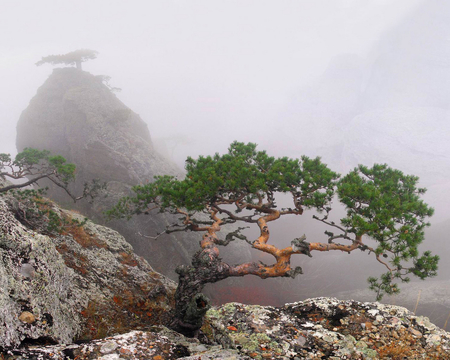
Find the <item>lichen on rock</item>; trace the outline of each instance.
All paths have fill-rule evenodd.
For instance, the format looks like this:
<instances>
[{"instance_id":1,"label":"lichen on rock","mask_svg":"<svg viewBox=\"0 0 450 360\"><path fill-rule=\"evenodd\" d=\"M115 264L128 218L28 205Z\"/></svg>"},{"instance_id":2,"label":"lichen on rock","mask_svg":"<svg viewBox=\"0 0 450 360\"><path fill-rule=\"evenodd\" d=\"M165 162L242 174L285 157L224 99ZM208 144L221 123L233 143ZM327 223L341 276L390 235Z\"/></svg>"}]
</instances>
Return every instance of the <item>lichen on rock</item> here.
<instances>
[{"instance_id":1,"label":"lichen on rock","mask_svg":"<svg viewBox=\"0 0 450 360\"><path fill-rule=\"evenodd\" d=\"M23 343L70 343L78 339L88 340L158 324L165 323L169 320L175 284L163 276L155 272L145 260L135 255L131 246L115 231L88 221L83 224L81 215L61 209L54 204L50 205L62 216L75 221L67 222L63 230L55 235L43 234L33 228L32 219L22 223L15 216L17 199L8 194L0 197L0 290L0 349L16 348Z\"/></svg>"},{"instance_id":2,"label":"lichen on rock","mask_svg":"<svg viewBox=\"0 0 450 360\"><path fill-rule=\"evenodd\" d=\"M167 359L197 360L218 359L224 360L251 359L308 360L325 359L337 360L348 359L383 359L440 360L450 358L450 334L432 325L424 318L415 316L404 308L376 303L362 303L351 300L339 300L335 298L314 298L277 308L275 307L230 303L208 311L202 333L198 339L186 337L163 326L155 326L143 331L135 331L82 344L42 346L31 349L20 349L8 352L10 359L34 358L60 360L67 359L67 354L76 359L134 359L141 358L158 360Z\"/></svg>"},{"instance_id":3,"label":"lichen on rock","mask_svg":"<svg viewBox=\"0 0 450 360\"><path fill-rule=\"evenodd\" d=\"M268 358L283 359L303 358L308 359L324 358L335 359L385 359L400 356L410 359L442 359L450 357L450 334L430 324L421 317L416 317L405 308L377 303L361 303L351 300L344 301L333 298L316 298L286 305L280 308L234 303L211 309L207 314L203 331L210 342L216 342L227 348L238 349L241 354L256 359L264 359Z\"/></svg>"}]
</instances>

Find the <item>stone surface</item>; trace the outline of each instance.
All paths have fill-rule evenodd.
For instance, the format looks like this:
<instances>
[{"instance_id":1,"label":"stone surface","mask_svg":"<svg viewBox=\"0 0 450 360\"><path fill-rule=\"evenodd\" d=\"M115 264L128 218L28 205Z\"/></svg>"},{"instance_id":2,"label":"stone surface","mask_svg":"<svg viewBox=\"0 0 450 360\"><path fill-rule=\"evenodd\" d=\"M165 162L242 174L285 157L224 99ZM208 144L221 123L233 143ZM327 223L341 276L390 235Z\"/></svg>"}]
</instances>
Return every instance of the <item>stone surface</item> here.
<instances>
[{"instance_id":1,"label":"stone surface","mask_svg":"<svg viewBox=\"0 0 450 360\"><path fill-rule=\"evenodd\" d=\"M4 354L5 359L149 359L155 360L172 359L194 360L281 359L286 360L309 359L425 359L447 359L450 355L450 334L436 327L425 318L414 316L405 308L377 303L362 303L354 301L343 301L332 298L314 298L277 308L231 303L212 309L208 312L202 335L197 339L187 338L162 326L156 326L146 331L136 331L83 344L43 346L12 350Z\"/></svg>"},{"instance_id":2,"label":"stone surface","mask_svg":"<svg viewBox=\"0 0 450 360\"><path fill-rule=\"evenodd\" d=\"M6 359L75 359L79 360L98 359L106 360L111 359L141 359L164 360L180 359L189 360L204 360L211 359L224 360L251 359L240 355L238 350L228 349L224 349L219 346L203 345L197 340L187 338L163 327L154 327L152 332L148 331L134 331L124 334L80 345L60 345L44 347L36 347L25 350L20 350L10 351L4 355Z\"/></svg>"},{"instance_id":3,"label":"stone surface","mask_svg":"<svg viewBox=\"0 0 450 360\"><path fill-rule=\"evenodd\" d=\"M394 304L408 308L411 311L416 311L416 315L429 317L432 322L441 327L448 329L448 320L450 305L450 281L446 280L428 280L426 281L414 281L402 286L399 294L391 296L386 295L382 300L383 303ZM359 290L338 292L335 296L341 299L353 299L359 301L373 301L373 292L368 289L361 289Z\"/></svg>"},{"instance_id":4,"label":"stone surface","mask_svg":"<svg viewBox=\"0 0 450 360\"><path fill-rule=\"evenodd\" d=\"M208 320L203 329L208 339L221 344L225 347L238 349L241 354L256 359L292 359L296 357L308 359L328 358L333 359L368 359L391 358L426 359L442 359L450 357L450 334L438 328L422 317L416 317L405 308L377 303L362 303L350 300L344 301L333 298L316 298L286 305L280 308L230 303L208 312Z\"/></svg>"},{"instance_id":5,"label":"stone surface","mask_svg":"<svg viewBox=\"0 0 450 360\"><path fill-rule=\"evenodd\" d=\"M44 198L42 205L50 209L67 221L59 233L44 231L25 205L10 195L2 195L0 202L0 348L13 348L25 343L70 343L76 340L88 340L168 322L176 284L155 272L144 259L134 254L131 245L117 232L89 221L80 226L84 218L76 213L63 210ZM47 215L38 215L39 220Z\"/></svg>"}]
</instances>

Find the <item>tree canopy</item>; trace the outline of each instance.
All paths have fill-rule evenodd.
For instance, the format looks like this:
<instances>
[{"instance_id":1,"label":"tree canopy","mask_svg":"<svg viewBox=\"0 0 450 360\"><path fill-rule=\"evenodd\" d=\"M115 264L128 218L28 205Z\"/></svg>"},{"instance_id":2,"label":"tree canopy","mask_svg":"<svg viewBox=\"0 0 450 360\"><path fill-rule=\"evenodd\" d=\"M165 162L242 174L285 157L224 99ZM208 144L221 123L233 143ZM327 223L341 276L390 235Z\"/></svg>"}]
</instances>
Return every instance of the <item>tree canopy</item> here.
<instances>
[{"instance_id":1,"label":"tree canopy","mask_svg":"<svg viewBox=\"0 0 450 360\"><path fill-rule=\"evenodd\" d=\"M38 66L48 63L52 65L57 65L61 64L68 65L76 65L77 69L82 70L82 62L89 60L95 59L99 53L97 51L88 49L80 49L65 54L55 55L49 55L44 57L39 61L35 64Z\"/></svg>"},{"instance_id":2,"label":"tree canopy","mask_svg":"<svg viewBox=\"0 0 450 360\"><path fill-rule=\"evenodd\" d=\"M305 156L300 159L270 157L265 151L258 151L256 144L233 142L226 154L186 159L186 176L182 180L169 176L157 176L154 182L133 187L134 196L123 198L108 214L113 217L127 217L156 210L181 215L178 222L168 227L166 232L183 231L197 231L203 233L200 250L194 257L191 265L178 267L179 280L176 315L183 326L191 326L197 321L187 316L191 311L188 303L199 294L204 284L218 281L231 276L255 275L262 278L285 276L294 277L304 271L299 267L291 268L290 261L292 255L301 254L311 256L316 251L340 251L350 253L358 249L369 253L387 270L380 278L369 277L370 288L375 291L379 300L385 293L392 294L399 291L396 280L406 282L411 274L423 279L436 275L438 258L427 251L420 255L418 247L424 239L424 228L429 225L426 219L433 214L433 210L419 198L426 190L417 186L418 177L407 175L386 165L375 165L370 168L361 165L343 177L329 169L319 158L311 159ZM325 227L324 238L307 241L308 237L303 235L291 240L291 245L281 249L269 243L270 236L269 223L285 216L299 216L311 209L312 221L320 221ZM231 265L223 262L219 257L219 245L226 245L234 239L244 240L254 249L273 255L274 263L269 265L259 262ZM260 234L258 238L250 240L242 233L243 227L237 227L223 238L219 238L221 226L227 224L245 224L257 226ZM331 220L333 201L337 198L346 210L346 216L336 221ZM291 203L288 207L278 208L277 201L281 194L290 195ZM209 220L205 220L205 213L209 215Z\"/></svg>"},{"instance_id":3,"label":"tree canopy","mask_svg":"<svg viewBox=\"0 0 450 360\"><path fill-rule=\"evenodd\" d=\"M20 180L24 179L28 179L27 181L8 185L0 185L0 193L4 193L11 190L24 188L37 183L40 179L47 179L57 186L61 188L75 201L88 197L92 198L97 195L98 191L104 187L96 179L90 183L86 183L82 194L77 196L72 193L68 187L70 182L75 181L75 176L76 168L75 164L68 163L65 158L60 155L51 155L49 151L30 148L26 148L12 159L10 154L0 153L0 179Z\"/></svg>"}]
</instances>

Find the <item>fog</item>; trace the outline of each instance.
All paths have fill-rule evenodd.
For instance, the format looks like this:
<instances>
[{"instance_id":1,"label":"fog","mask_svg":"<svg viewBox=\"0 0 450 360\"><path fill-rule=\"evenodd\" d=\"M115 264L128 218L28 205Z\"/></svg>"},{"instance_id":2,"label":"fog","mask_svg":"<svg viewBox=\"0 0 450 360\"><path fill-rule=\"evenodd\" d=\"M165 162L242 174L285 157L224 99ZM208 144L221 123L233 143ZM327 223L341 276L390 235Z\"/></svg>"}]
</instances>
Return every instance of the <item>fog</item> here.
<instances>
[{"instance_id":1,"label":"fog","mask_svg":"<svg viewBox=\"0 0 450 360\"><path fill-rule=\"evenodd\" d=\"M39 87L53 71L50 65L34 66L42 56L65 53L82 48L98 50L98 58L83 64L83 69L96 75L111 75L110 85L123 89L117 96L147 122L155 147L182 168L185 157L225 152L232 140L254 142L273 155L299 157L303 154L322 157L332 170L345 172L359 164L387 163L408 173L421 176L421 185L430 189L425 200L437 210L431 222L438 223L449 219L450 187L450 124L449 120L450 80L450 5L443 0L387 0L197 1L111 1L3 0L0 15L0 79L0 151L15 154L15 123Z\"/></svg>"},{"instance_id":2,"label":"fog","mask_svg":"<svg viewBox=\"0 0 450 360\"><path fill-rule=\"evenodd\" d=\"M65 53L80 48L96 49L100 54L97 60L84 63L84 69L94 74L106 74L112 77L111 84L122 89L119 98L147 122L156 143L166 142L170 152L181 167L186 156L224 151L232 140L252 141L273 149L277 149L277 141L283 142L281 135L272 140L273 132L297 94L307 84L313 82L324 72L333 58L340 54L355 54L364 58L375 47L381 36L417 7L417 1L367 1L363 4L357 0L323 1L227 1L174 1L158 2L86 1L68 2L41 0L37 1L3 1L0 21L2 25L0 70L2 82L0 98L2 148L14 152L15 124L21 112L52 70L50 65L37 67L33 64L45 55Z\"/></svg>"}]
</instances>

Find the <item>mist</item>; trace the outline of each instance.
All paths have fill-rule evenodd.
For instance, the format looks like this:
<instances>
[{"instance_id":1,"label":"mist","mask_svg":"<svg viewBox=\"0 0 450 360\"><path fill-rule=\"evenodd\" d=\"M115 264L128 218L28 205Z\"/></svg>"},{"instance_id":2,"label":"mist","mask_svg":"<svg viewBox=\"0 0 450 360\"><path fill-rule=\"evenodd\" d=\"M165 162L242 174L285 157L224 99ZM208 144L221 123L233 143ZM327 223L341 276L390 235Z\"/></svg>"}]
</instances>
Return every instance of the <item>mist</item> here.
<instances>
[{"instance_id":1,"label":"mist","mask_svg":"<svg viewBox=\"0 0 450 360\"><path fill-rule=\"evenodd\" d=\"M437 210L431 224L438 224L431 248L438 251L445 249L445 224L449 223L450 199L450 124L449 120L450 88L450 5L443 0L375 0L233 1L94 1L63 2L54 0L20 1L3 0L0 16L1 31L0 85L0 152L15 154L16 123L29 101L52 72L51 65L34 66L42 56L65 53L82 48L93 49L99 52L98 58L83 64L84 71L111 76L110 85L123 89L116 96L147 122L155 148L182 169L187 156L209 155L225 152L233 140L256 143L272 155L296 158L302 155L319 156L333 170L345 173L359 164L384 163L421 178L420 185L429 188L424 200ZM310 271L308 294L303 291L305 284L300 278L295 281L298 297L315 296L364 287L366 278L374 270L366 266L366 257L359 256L320 254L312 260L301 259L302 266ZM320 236L324 229L311 226L311 214L280 225L274 231L280 239L291 239L308 231L314 236ZM443 265L440 279L447 280L449 270ZM355 274L351 283L338 280ZM325 262L329 267L325 270L320 269ZM354 274L355 267L364 270Z\"/></svg>"},{"instance_id":2,"label":"mist","mask_svg":"<svg viewBox=\"0 0 450 360\"><path fill-rule=\"evenodd\" d=\"M281 121L286 108L305 85L312 82L325 71L333 57L343 53L353 53L364 57L371 51L384 32L396 24L418 5L416 1L397 1L395 7L389 1L369 1L363 5L356 1L279 1L276 5L269 1L230 1L224 2L191 1L147 2L143 4L110 1L63 3L55 1L21 2L6 1L0 16L4 29L1 43L2 59L0 64L3 83L1 96L2 130L0 141L14 152L14 127L18 117L38 88L51 72L51 66L37 67L33 64L45 55L64 53L80 48L92 48L100 52L98 59L85 64L84 69L94 74L106 74L112 77L111 83L122 90L117 96L148 123L153 138L157 143L168 142L167 148L171 149L171 142L180 142L173 155L176 162L182 167L185 157L224 151L232 140L252 141L276 149L278 139L270 140L275 122Z\"/></svg>"}]
</instances>

